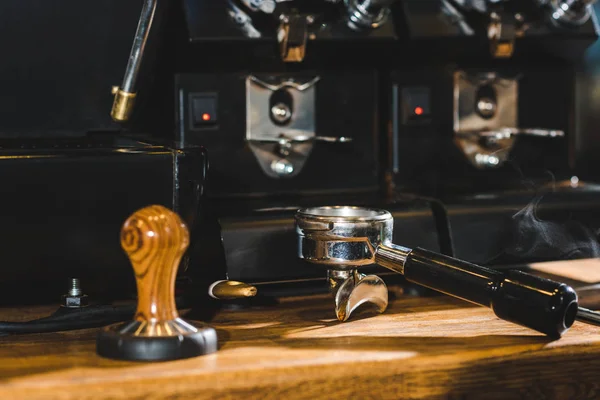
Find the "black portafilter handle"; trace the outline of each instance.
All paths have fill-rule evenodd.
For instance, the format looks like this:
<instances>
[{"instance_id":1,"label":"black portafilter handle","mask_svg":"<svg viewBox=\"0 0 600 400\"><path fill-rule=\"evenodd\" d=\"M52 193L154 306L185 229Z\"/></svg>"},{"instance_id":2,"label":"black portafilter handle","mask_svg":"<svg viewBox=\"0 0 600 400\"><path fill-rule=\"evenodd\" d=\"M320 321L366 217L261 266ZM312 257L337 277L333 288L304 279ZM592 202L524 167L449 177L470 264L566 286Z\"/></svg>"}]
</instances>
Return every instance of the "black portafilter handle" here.
<instances>
[{"instance_id":1,"label":"black portafilter handle","mask_svg":"<svg viewBox=\"0 0 600 400\"><path fill-rule=\"evenodd\" d=\"M576 292L568 285L528 274L515 270L504 273L416 247L408 254L405 261L403 274L407 280L434 290L492 309L499 318L530 328L554 338L560 338L574 323L578 310L578 301Z\"/></svg>"}]
</instances>

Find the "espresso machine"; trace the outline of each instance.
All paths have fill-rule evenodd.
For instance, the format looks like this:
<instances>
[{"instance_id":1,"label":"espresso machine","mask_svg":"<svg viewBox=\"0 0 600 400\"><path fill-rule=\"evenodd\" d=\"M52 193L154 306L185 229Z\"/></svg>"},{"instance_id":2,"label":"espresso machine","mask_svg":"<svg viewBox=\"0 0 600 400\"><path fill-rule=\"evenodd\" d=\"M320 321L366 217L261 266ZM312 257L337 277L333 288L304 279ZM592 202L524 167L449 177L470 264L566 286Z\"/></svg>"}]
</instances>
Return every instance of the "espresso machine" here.
<instances>
[{"instance_id":1,"label":"espresso machine","mask_svg":"<svg viewBox=\"0 0 600 400\"><path fill-rule=\"evenodd\" d=\"M594 13L589 2L533 1L403 1L231 1L209 8L200 1L187 1L178 10L180 36L174 86L175 136L179 142L205 145L211 154L212 197L218 204L229 276L255 284L263 292L314 291L324 274L290 255L295 254L293 215L298 208L327 205L357 205L390 209L395 219L394 241L422 246L495 267L539 261L598 255L595 176L587 174L575 152L580 135L576 114L577 71L586 50L597 38Z\"/></svg>"},{"instance_id":2,"label":"espresso machine","mask_svg":"<svg viewBox=\"0 0 600 400\"><path fill-rule=\"evenodd\" d=\"M18 25L19 17L0 25L5 34L0 48L14 56L0 63L2 168L11 185L5 185L5 245L12 257L0 275L7 289L32 279L61 282L74 277L93 296L127 297L134 293L131 271L116 239L121 223L138 208L157 203L179 213L191 229L191 245L181 267L177 293L203 293L199 301L206 305L218 299L205 295L215 282L233 281L258 290L259 298L326 291L324 271L298 258L294 216L297 209L340 204L388 209L395 223L392 241L455 256L499 269L539 261L599 256L597 232L600 227L597 176L579 161L577 148L588 133L583 132L576 111L581 89L576 75L587 49L597 40L596 15L590 1L558 0L314 0L144 1L95 3L63 0L59 6L12 0L0 6L0 15L26 15L37 23ZM406 284L401 277L376 267L365 267L387 281ZM42 299L50 300L62 294L60 286L47 284ZM25 241L32 230L40 235Z\"/></svg>"}]
</instances>

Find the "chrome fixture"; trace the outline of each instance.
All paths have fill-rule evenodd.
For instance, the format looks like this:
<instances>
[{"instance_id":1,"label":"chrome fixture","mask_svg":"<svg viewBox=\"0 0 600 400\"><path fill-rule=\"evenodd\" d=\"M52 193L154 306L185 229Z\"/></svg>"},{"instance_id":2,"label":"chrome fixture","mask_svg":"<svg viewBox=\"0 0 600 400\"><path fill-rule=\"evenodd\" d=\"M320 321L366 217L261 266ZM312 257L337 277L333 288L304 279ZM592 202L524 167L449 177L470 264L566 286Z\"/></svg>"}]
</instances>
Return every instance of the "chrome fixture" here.
<instances>
[{"instance_id":1,"label":"chrome fixture","mask_svg":"<svg viewBox=\"0 0 600 400\"><path fill-rule=\"evenodd\" d=\"M296 230L298 237L298 256L309 261L324 265L327 269L329 289L334 298L336 318L340 321L346 321L354 310L364 303L374 304L379 313L385 312L388 304L388 293L387 286L381 278L375 275L366 275L358 272L358 267L378 263L385 263L385 255L389 253L383 249L377 257L374 248L390 246L393 229L393 218L387 211L353 207L321 207L301 210L296 214Z\"/></svg>"},{"instance_id":2,"label":"chrome fixture","mask_svg":"<svg viewBox=\"0 0 600 400\"><path fill-rule=\"evenodd\" d=\"M348 21L347 23L350 28L355 30L370 29L375 29L383 25L387 20L390 13L390 5L396 1L394 0L343 0L348 14Z\"/></svg>"},{"instance_id":3,"label":"chrome fixture","mask_svg":"<svg viewBox=\"0 0 600 400\"><path fill-rule=\"evenodd\" d=\"M549 9L549 18L552 23L559 26L568 27L577 27L586 23L591 16L591 12L590 7L598 0L537 0L543 5L547 6Z\"/></svg>"},{"instance_id":4,"label":"chrome fixture","mask_svg":"<svg viewBox=\"0 0 600 400\"><path fill-rule=\"evenodd\" d=\"M249 76L246 80L246 102L247 106L246 139L264 173L271 178L289 178L297 175L302 169L312 150L315 141L339 143L350 142L351 138L341 137L325 137L317 136L315 132L315 113L316 85L321 77L304 78L286 78L260 79L254 76Z\"/></svg>"},{"instance_id":5,"label":"chrome fixture","mask_svg":"<svg viewBox=\"0 0 600 400\"><path fill-rule=\"evenodd\" d=\"M500 166L508 159L510 152L515 144L517 135L527 135L541 137L564 137L564 131L552 129L524 128L518 128L518 80L514 78L503 78L493 72L470 74L463 71L456 71L454 77L454 120L455 142L472 164L478 168L495 168Z\"/></svg>"}]
</instances>

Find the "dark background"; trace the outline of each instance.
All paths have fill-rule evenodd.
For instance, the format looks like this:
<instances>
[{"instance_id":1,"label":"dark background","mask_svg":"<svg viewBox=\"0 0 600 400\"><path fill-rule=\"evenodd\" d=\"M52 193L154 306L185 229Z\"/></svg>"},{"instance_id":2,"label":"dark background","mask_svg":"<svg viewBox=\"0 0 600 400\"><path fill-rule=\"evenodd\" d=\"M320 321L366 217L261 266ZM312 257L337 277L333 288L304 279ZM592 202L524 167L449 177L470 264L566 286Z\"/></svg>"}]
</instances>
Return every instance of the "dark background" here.
<instances>
[{"instance_id":1,"label":"dark background","mask_svg":"<svg viewBox=\"0 0 600 400\"><path fill-rule=\"evenodd\" d=\"M576 134L577 139L576 152L580 167L581 175L595 179L600 175L600 158L598 155L600 151L600 95L600 42L597 41L587 50L580 66L577 70L576 80L577 84L577 98L575 119L578 122ZM597 15L600 14L600 5L595 3L594 8Z\"/></svg>"}]
</instances>

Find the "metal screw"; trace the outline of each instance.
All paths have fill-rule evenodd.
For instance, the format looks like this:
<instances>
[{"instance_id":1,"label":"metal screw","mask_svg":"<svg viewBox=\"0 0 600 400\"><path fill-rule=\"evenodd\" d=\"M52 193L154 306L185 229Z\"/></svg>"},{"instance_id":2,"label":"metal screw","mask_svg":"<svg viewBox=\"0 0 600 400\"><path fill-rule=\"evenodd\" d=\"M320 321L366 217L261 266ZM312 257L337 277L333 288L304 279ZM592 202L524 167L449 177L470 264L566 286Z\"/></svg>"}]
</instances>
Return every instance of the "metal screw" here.
<instances>
[{"instance_id":1,"label":"metal screw","mask_svg":"<svg viewBox=\"0 0 600 400\"><path fill-rule=\"evenodd\" d=\"M71 284L67 294L62 296L62 307L71 308L80 308L88 306L88 296L82 293L79 279L78 278L71 279Z\"/></svg>"},{"instance_id":2,"label":"metal screw","mask_svg":"<svg viewBox=\"0 0 600 400\"><path fill-rule=\"evenodd\" d=\"M71 296L80 296L82 293L81 286L80 288L80 283L79 279L75 278L74 277L71 281L71 287L68 293Z\"/></svg>"}]
</instances>

